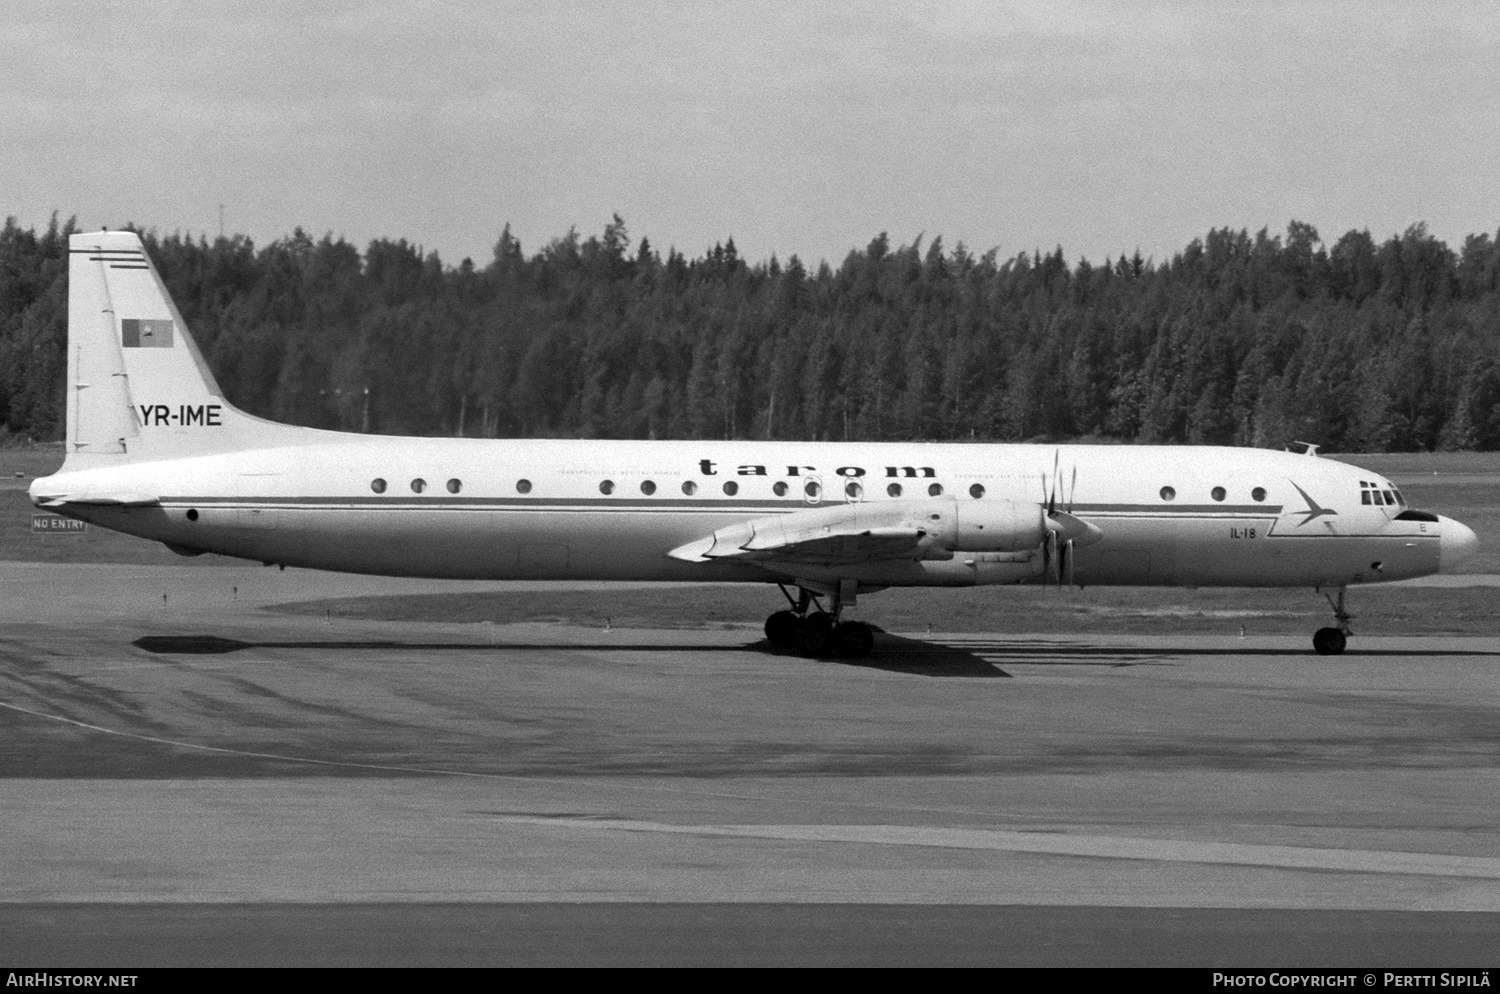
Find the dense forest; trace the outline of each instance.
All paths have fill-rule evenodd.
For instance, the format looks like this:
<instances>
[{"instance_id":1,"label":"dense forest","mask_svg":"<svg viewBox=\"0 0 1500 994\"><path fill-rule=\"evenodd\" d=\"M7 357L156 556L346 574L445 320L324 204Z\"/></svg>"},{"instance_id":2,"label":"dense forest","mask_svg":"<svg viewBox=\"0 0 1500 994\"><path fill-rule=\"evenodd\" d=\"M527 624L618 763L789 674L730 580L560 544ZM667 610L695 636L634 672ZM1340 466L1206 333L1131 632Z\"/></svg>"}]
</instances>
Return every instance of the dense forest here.
<instances>
[{"instance_id":1,"label":"dense forest","mask_svg":"<svg viewBox=\"0 0 1500 994\"><path fill-rule=\"evenodd\" d=\"M144 235L149 252L230 401L255 414L297 424L390 434L647 438L1106 440L1279 446L1302 439L1339 451L1500 449L1500 245L1487 234L1470 235L1457 253L1419 224L1379 244L1365 231L1350 231L1328 247L1313 226L1293 221L1283 235L1214 229L1166 261L1131 258L1069 266L1062 252L974 255L961 244L892 245L884 233L840 262L810 271L795 257L747 264L730 239L697 259L635 243L617 215L599 236L564 235L528 255L506 227L486 265L451 265L403 240L375 240L366 249L301 232L258 249L250 239ZM11 218L0 235L0 438L59 439L64 402L68 224L24 231Z\"/></svg>"}]
</instances>

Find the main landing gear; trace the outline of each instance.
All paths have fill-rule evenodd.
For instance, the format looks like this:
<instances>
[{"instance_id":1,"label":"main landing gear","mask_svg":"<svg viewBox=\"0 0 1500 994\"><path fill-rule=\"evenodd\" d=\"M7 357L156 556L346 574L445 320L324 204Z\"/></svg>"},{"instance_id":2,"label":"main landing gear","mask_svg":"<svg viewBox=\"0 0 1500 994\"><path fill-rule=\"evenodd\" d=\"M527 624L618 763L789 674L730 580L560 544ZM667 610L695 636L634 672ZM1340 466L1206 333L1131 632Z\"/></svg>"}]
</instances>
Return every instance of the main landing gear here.
<instances>
[{"instance_id":1,"label":"main landing gear","mask_svg":"<svg viewBox=\"0 0 1500 994\"><path fill-rule=\"evenodd\" d=\"M1348 636L1353 634L1349 624L1353 617L1345 608L1345 587L1340 587L1337 591L1337 599L1324 592L1325 597L1333 609L1335 617L1338 623L1336 627L1325 627L1318 630L1313 637L1313 645L1316 652L1321 655L1338 655L1344 651Z\"/></svg>"},{"instance_id":2,"label":"main landing gear","mask_svg":"<svg viewBox=\"0 0 1500 994\"><path fill-rule=\"evenodd\" d=\"M798 588L798 596L794 598L784 585L777 584L791 605L790 609L775 612L766 621L765 634L774 647L795 652L805 657L824 657L865 658L871 655L873 648L873 631L868 625L855 621L843 621L840 617L843 607L853 601L852 589L846 598L841 590L829 594L831 611L825 611L814 593L804 588Z\"/></svg>"}]
</instances>

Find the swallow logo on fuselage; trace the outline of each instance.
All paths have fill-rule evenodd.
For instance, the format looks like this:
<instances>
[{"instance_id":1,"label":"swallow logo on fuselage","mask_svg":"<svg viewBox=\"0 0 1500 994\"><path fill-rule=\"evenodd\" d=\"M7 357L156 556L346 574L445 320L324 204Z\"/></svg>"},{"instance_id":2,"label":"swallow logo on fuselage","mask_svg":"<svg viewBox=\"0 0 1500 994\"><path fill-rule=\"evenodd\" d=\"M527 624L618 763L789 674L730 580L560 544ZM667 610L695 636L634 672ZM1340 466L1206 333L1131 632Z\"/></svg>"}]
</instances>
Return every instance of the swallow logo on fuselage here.
<instances>
[{"instance_id":1,"label":"swallow logo on fuselage","mask_svg":"<svg viewBox=\"0 0 1500 994\"><path fill-rule=\"evenodd\" d=\"M1297 524L1299 528L1322 516L1337 516L1338 512L1333 509L1324 507L1319 504L1298 485L1294 481L1289 481L1306 503L1309 508L1304 512L1290 512L1294 514L1302 514L1304 519Z\"/></svg>"}]
</instances>

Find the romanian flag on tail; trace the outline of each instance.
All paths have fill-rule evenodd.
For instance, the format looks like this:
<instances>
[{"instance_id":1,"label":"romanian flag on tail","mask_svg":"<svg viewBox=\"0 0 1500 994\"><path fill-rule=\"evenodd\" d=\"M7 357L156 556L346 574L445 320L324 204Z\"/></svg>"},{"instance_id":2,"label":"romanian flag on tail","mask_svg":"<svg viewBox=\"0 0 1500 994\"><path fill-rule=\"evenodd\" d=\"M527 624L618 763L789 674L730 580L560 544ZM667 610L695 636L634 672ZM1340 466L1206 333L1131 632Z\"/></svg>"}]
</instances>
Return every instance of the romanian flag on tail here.
<instances>
[{"instance_id":1,"label":"romanian flag on tail","mask_svg":"<svg viewBox=\"0 0 1500 994\"><path fill-rule=\"evenodd\" d=\"M123 319L121 323L122 329L122 347L131 348L141 348L148 347L169 348L173 347L173 339L174 321L164 319Z\"/></svg>"}]
</instances>

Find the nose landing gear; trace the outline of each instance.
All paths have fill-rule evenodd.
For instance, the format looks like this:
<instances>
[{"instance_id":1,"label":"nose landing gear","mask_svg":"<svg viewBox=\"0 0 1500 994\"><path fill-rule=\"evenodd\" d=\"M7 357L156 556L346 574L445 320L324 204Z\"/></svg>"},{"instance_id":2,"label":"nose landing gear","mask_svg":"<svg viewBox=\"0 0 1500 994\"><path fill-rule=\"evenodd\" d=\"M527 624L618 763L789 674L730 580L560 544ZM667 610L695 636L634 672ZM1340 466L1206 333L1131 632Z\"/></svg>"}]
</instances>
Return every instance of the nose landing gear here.
<instances>
[{"instance_id":1,"label":"nose landing gear","mask_svg":"<svg viewBox=\"0 0 1500 994\"><path fill-rule=\"evenodd\" d=\"M1338 587L1336 600L1326 592L1322 593L1333 609L1337 623L1337 627L1325 627L1318 630L1313 637L1313 646L1318 655L1338 655L1344 651L1348 636L1353 634L1349 624L1353 617L1345 608L1345 598L1346 588Z\"/></svg>"},{"instance_id":2,"label":"nose landing gear","mask_svg":"<svg viewBox=\"0 0 1500 994\"><path fill-rule=\"evenodd\" d=\"M873 648L873 631L868 625L855 621L843 621L840 616L847 599L837 590L829 596L831 611L824 611L816 595L805 588L799 588L797 597L793 598L784 585L778 584L791 605L790 609L779 611L771 615L765 623L765 635L773 646L812 658L830 656L849 658L865 658L871 655Z\"/></svg>"}]
</instances>

